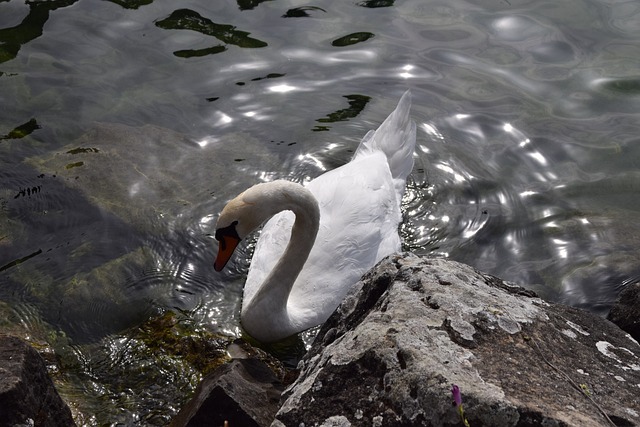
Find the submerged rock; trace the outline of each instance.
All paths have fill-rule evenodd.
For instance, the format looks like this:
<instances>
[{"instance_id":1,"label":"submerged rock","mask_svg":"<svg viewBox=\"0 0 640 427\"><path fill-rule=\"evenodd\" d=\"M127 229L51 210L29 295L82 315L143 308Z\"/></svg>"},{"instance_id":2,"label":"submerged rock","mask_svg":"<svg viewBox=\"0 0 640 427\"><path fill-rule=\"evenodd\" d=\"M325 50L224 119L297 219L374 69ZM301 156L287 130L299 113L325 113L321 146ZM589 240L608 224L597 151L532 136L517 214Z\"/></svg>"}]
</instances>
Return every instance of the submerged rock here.
<instances>
[{"instance_id":1,"label":"submerged rock","mask_svg":"<svg viewBox=\"0 0 640 427\"><path fill-rule=\"evenodd\" d=\"M43 427L75 426L70 409L60 397L48 375L45 363L37 351L24 341L14 336L0 335L0 426L10 426L27 425Z\"/></svg>"},{"instance_id":2,"label":"submerged rock","mask_svg":"<svg viewBox=\"0 0 640 427\"><path fill-rule=\"evenodd\" d=\"M80 190L94 205L121 218L125 222L140 230L155 233L162 232L165 221L185 214L186 207L198 207L215 198L216 189L226 186L231 194L245 189L248 183L229 182L230 170L242 171L276 170L277 159L256 139L244 134L226 134L222 137L211 137L199 141L168 129L150 125L135 127L110 123L96 123L92 129L59 152L28 159L27 163L47 176L54 175L69 187Z\"/></svg>"},{"instance_id":3,"label":"submerged rock","mask_svg":"<svg viewBox=\"0 0 640 427\"><path fill-rule=\"evenodd\" d=\"M452 402L452 383L460 388L465 417L472 426L519 426L532 425L567 426L640 425L640 344L613 324L586 311L544 302L529 291L456 262L406 254L387 258L363 278L321 329L310 350L299 366L301 373L296 382L286 390L273 426L399 426L444 426L463 425L460 414Z\"/></svg>"}]
</instances>

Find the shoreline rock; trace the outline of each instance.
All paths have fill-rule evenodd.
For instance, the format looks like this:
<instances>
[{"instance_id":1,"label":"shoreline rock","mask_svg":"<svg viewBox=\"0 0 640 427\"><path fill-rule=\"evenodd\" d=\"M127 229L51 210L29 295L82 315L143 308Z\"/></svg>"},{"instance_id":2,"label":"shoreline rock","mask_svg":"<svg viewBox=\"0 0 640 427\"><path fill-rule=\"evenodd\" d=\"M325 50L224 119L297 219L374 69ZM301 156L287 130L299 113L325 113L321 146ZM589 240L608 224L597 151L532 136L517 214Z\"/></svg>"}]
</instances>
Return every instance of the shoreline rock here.
<instances>
[{"instance_id":1,"label":"shoreline rock","mask_svg":"<svg viewBox=\"0 0 640 427\"><path fill-rule=\"evenodd\" d=\"M19 426L58 427L75 426L70 409L60 396L47 372L45 362L35 349L18 337L0 334L0 426Z\"/></svg>"},{"instance_id":2,"label":"shoreline rock","mask_svg":"<svg viewBox=\"0 0 640 427\"><path fill-rule=\"evenodd\" d=\"M171 422L170 427L191 427L222 426L226 421L232 426L260 427L269 424L274 417L278 407L278 402L283 389L271 371L257 359L235 359L221 367L203 379L196 391L195 395Z\"/></svg>"},{"instance_id":3,"label":"shoreline rock","mask_svg":"<svg viewBox=\"0 0 640 427\"><path fill-rule=\"evenodd\" d=\"M200 383L194 395L190 400L171 421L170 427L197 427L224 426L226 421L230 426L257 427L270 425L279 407L280 396L285 387L285 383L290 383L292 379L288 379L289 373L280 362L267 353L241 340L237 340L228 347L228 354L233 357L231 361L219 367L205 377Z\"/></svg>"},{"instance_id":4,"label":"shoreline rock","mask_svg":"<svg viewBox=\"0 0 640 427\"><path fill-rule=\"evenodd\" d=\"M527 290L454 261L423 258L407 253L386 258L362 280L322 327L311 348L299 366L301 373L297 381L284 392L282 405L272 426L388 426L462 426L460 415L452 403L451 387L454 383L461 389L465 416L472 426L526 426L530 425L571 426L640 426L640 345L611 322L584 311L543 301Z\"/></svg>"},{"instance_id":5,"label":"shoreline rock","mask_svg":"<svg viewBox=\"0 0 640 427\"><path fill-rule=\"evenodd\" d=\"M280 427L317 426L463 426L459 410L453 405L452 383L460 388L465 417L472 426L640 426L640 344L631 336L637 326L639 283L628 286L609 317L627 327L628 334L607 320L583 310L543 301L533 292L451 260L421 257L408 253L388 257L366 274L319 332L308 353L299 364L300 376L276 400L293 373L275 366L244 342L227 350L234 360L205 378L193 400L170 425L204 425L195 414L210 411L221 420L236 420L229 425L251 425ZM18 338L0 334L0 425L73 426L71 411L57 393L41 357L30 345Z\"/></svg>"}]
</instances>

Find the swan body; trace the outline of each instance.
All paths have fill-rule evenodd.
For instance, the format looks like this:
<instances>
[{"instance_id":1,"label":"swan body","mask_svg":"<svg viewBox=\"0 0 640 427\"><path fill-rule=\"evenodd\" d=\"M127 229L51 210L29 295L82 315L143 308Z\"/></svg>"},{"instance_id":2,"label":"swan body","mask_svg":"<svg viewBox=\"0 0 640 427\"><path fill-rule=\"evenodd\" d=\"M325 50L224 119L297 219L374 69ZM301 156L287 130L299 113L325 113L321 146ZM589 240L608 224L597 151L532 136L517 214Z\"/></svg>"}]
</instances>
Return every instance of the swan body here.
<instances>
[{"instance_id":1,"label":"swan body","mask_svg":"<svg viewBox=\"0 0 640 427\"><path fill-rule=\"evenodd\" d=\"M410 117L410 95L407 90L396 108L376 131L370 131L363 139L350 162L318 177L304 186L286 181L277 181L255 185L231 200L222 211L217 223L216 238L219 242L219 250L214 267L220 271L231 256L239 241L266 221L254 252L244 289L241 317L243 329L255 339L265 343L278 341L324 322L337 307L354 284L383 257L400 250L399 224L402 220L400 205L407 177L413 168L416 128Z\"/></svg>"}]
</instances>

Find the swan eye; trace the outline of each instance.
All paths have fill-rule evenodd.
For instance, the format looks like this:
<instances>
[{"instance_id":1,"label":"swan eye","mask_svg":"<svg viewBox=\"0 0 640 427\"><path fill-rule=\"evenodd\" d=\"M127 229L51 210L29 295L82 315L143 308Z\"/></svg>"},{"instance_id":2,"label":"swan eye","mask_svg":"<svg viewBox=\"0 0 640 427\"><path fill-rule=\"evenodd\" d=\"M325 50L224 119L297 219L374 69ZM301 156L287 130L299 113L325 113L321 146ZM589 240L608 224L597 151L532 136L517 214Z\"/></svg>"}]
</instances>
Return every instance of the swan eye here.
<instances>
[{"instance_id":1,"label":"swan eye","mask_svg":"<svg viewBox=\"0 0 640 427\"><path fill-rule=\"evenodd\" d=\"M226 243L224 237L232 237L238 240L241 240L237 232L236 227L239 221L233 221L229 226L217 229L215 233L215 239L220 242L221 247L223 250L226 249Z\"/></svg>"}]
</instances>

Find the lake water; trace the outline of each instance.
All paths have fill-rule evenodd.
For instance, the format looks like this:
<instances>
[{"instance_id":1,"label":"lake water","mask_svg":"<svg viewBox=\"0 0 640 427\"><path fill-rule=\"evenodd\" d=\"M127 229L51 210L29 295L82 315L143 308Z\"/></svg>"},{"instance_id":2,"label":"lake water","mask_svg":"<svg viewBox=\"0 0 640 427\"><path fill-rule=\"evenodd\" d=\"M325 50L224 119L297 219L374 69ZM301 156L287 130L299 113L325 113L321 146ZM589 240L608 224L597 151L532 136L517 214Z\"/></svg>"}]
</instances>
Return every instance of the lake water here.
<instances>
[{"instance_id":1,"label":"lake water","mask_svg":"<svg viewBox=\"0 0 640 427\"><path fill-rule=\"evenodd\" d=\"M461 261L534 290L546 298L606 314L621 288L640 278L637 253L640 240L640 3L632 1L410 0L320 1L311 5L291 0L184 1L179 4L164 0L68 0L34 1L2 0L0 10L0 325L58 353L51 361L60 390L72 404L79 425L164 425L179 408L180 399L198 383L198 372L185 371L169 357L150 359L147 343L131 331L159 313L174 312L197 330L238 337L240 295L252 244L245 245L224 274L212 270L217 246L212 237L216 216L228 199L255 182L284 178L303 182L348 161L361 136L381 123L406 89L411 89L418 139L415 169L409 180L402 234L407 250Z\"/></svg>"}]
</instances>

